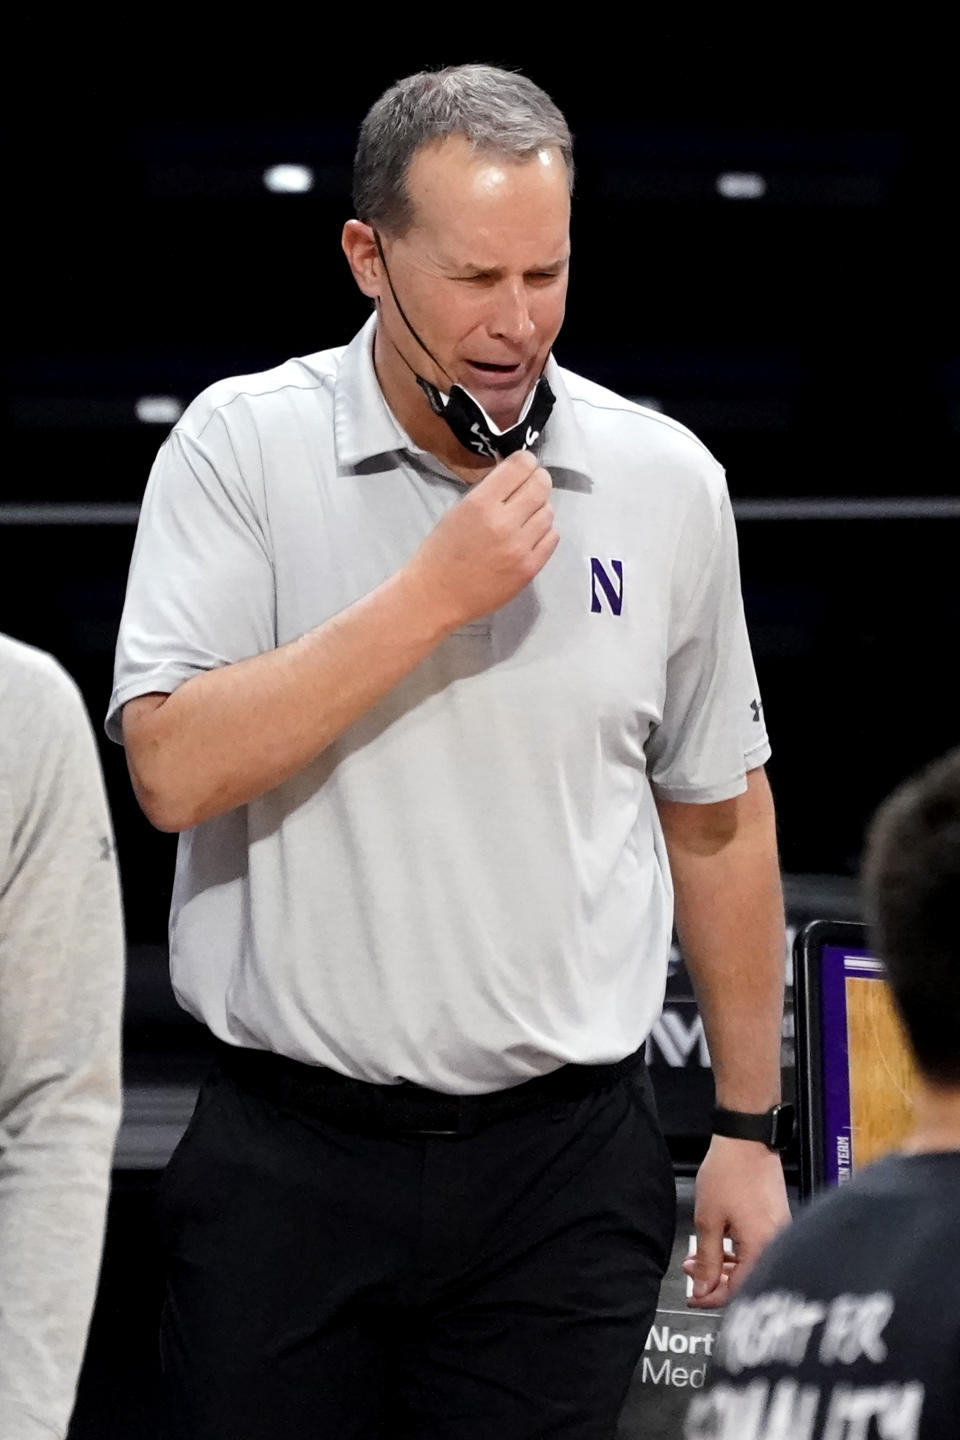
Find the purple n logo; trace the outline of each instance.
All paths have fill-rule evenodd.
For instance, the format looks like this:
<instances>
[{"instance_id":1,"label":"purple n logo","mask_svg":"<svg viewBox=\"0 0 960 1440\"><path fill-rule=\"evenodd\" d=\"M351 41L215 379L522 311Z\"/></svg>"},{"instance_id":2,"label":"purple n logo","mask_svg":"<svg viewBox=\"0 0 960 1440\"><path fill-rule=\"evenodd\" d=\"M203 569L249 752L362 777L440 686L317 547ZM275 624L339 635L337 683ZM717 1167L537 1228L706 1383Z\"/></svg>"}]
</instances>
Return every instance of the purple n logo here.
<instances>
[{"instance_id":1,"label":"purple n logo","mask_svg":"<svg viewBox=\"0 0 960 1440\"><path fill-rule=\"evenodd\" d=\"M617 578L617 588L599 560L590 556L591 572L592 613L600 613L603 608L599 591L602 590L612 613L619 616L622 610L623 588L622 562L616 558L609 562Z\"/></svg>"}]
</instances>

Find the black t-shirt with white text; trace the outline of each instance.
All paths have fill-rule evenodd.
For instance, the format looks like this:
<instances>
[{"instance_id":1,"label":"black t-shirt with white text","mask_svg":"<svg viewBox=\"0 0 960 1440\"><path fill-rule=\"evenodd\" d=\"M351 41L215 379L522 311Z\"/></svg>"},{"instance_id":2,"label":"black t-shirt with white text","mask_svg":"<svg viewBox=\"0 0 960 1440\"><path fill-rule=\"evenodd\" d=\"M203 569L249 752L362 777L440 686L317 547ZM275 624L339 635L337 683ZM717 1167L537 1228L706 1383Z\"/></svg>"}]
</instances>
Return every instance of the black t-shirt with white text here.
<instances>
[{"instance_id":1,"label":"black t-shirt with white text","mask_svg":"<svg viewBox=\"0 0 960 1440\"><path fill-rule=\"evenodd\" d=\"M960 1151L888 1157L863 1170L840 1189L816 1198L769 1248L727 1309L704 1391L692 1401L686 1420L685 1440L957 1440L960 1435Z\"/></svg>"}]
</instances>

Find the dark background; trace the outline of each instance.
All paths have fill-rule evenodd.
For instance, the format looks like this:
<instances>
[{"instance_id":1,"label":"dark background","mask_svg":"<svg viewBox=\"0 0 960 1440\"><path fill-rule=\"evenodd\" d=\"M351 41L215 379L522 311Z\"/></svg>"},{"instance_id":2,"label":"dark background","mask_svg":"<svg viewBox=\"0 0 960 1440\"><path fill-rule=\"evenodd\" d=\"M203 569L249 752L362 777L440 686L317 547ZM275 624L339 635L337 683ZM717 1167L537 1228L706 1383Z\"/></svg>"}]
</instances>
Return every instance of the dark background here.
<instances>
[{"instance_id":1,"label":"dark background","mask_svg":"<svg viewBox=\"0 0 960 1440\"><path fill-rule=\"evenodd\" d=\"M898 32L787 14L760 26L675 9L668 20L517 10L461 14L441 9L390 20L372 12L135 14L115 25L13 22L9 43L10 88L17 99L8 128L11 259L6 270L8 333L2 439L7 462L0 486L0 629L52 651L79 681L99 733L110 690L112 658L139 498L166 426L138 421L135 402L147 394L187 401L211 381L348 341L368 313L339 252L356 130L366 108L392 80L415 69L475 59L522 68L554 95L574 129L578 167L570 300L559 360L693 427L726 467L738 519L744 596L775 755L771 763L791 927L816 914L857 916L856 870L868 816L893 783L958 740L954 675L960 628L960 364L955 293L956 117L946 70L950 36L902 22ZM101 741L123 876L131 956L126 1037L127 1116L115 1180L104 1275L72 1436L148 1435L158 1272L150 1225L156 1172L203 1062L204 1040L171 1002L162 953L175 839L152 831L133 804L121 751ZM653 1050L662 1106L680 1169L705 1125L710 1083L695 1044L681 1060ZM131 1145L138 1096L179 1094L153 1144ZM316 184L307 195L268 194L262 172L280 161L312 166ZM762 197L723 199L716 181L730 171L762 176ZM681 968L671 980L673 1010L688 1028L695 1022Z\"/></svg>"}]
</instances>

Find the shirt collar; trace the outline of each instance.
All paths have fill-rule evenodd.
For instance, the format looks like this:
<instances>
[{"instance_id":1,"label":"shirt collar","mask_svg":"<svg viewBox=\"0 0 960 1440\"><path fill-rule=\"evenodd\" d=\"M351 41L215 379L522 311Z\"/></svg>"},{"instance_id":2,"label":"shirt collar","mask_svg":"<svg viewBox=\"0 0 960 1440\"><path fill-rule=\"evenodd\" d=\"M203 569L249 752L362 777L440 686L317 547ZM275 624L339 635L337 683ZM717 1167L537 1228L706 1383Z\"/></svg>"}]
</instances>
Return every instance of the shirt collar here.
<instances>
[{"instance_id":1,"label":"shirt collar","mask_svg":"<svg viewBox=\"0 0 960 1440\"><path fill-rule=\"evenodd\" d=\"M336 382L334 402L335 438L339 465L350 467L375 456L413 447L412 442L391 411L383 395L373 364L373 343L377 321L375 312L343 352Z\"/></svg>"},{"instance_id":2,"label":"shirt collar","mask_svg":"<svg viewBox=\"0 0 960 1440\"><path fill-rule=\"evenodd\" d=\"M422 457L428 453L414 443L393 414L382 392L373 364L373 346L377 317L373 314L343 352L336 382L334 403L335 435L338 463L350 468L374 457L402 450ZM561 368L551 354L548 360L545 375L557 400L543 435L540 459L545 468L567 469L590 477L586 443L577 421Z\"/></svg>"}]
</instances>

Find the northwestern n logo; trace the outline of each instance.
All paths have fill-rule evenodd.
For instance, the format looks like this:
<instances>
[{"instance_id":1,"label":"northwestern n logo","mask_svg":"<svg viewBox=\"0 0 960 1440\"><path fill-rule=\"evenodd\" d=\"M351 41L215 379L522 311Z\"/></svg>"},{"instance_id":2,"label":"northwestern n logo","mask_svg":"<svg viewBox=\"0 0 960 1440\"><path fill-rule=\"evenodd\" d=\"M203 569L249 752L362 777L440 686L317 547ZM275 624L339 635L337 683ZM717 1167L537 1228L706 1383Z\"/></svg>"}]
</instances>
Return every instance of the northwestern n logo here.
<instances>
[{"instance_id":1,"label":"northwestern n logo","mask_svg":"<svg viewBox=\"0 0 960 1440\"><path fill-rule=\"evenodd\" d=\"M617 616L621 615L623 595L622 561L613 558L609 563L616 577L616 583L611 579L600 560L590 556L591 572L591 613L600 613L603 608L601 592L605 598L611 612Z\"/></svg>"}]
</instances>

